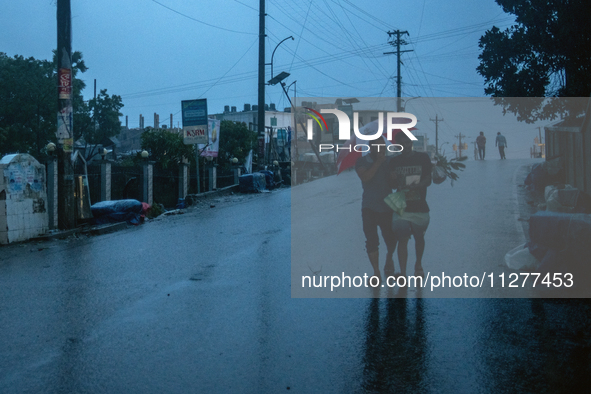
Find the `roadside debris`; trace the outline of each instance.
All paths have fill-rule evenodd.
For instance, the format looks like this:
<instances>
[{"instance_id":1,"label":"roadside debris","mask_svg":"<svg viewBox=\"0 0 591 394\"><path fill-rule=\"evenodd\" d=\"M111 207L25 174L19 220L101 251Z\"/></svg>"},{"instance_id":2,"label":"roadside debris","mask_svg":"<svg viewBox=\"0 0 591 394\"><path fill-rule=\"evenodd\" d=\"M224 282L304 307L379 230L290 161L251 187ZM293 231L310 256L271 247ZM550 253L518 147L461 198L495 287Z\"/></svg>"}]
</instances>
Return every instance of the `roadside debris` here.
<instances>
[{"instance_id":1,"label":"roadside debris","mask_svg":"<svg viewBox=\"0 0 591 394\"><path fill-rule=\"evenodd\" d=\"M102 224L122 222L125 221L130 224L134 225L138 225L142 223L147 211L150 209L150 205L133 199L124 199L126 200L104 201L95 204L91 206L91 210L93 217L92 224Z\"/></svg>"}]
</instances>

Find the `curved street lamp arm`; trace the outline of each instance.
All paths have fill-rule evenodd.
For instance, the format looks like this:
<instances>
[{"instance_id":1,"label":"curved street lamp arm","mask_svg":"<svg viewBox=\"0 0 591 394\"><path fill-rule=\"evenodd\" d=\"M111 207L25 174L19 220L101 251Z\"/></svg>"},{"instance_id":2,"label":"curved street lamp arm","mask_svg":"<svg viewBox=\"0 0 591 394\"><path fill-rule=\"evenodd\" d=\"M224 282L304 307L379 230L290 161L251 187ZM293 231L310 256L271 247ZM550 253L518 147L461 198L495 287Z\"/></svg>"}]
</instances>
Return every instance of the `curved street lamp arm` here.
<instances>
[{"instance_id":1,"label":"curved street lamp arm","mask_svg":"<svg viewBox=\"0 0 591 394\"><path fill-rule=\"evenodd\" d=\"M294 40L293 36L290 36L286 38L279 42L272 52L271 61L270 66L271 64L271 79L274 77L273 72L273 62L274 54L278 47L285 41L291 38L293 40Z\"/></svg>"}]
</instances>

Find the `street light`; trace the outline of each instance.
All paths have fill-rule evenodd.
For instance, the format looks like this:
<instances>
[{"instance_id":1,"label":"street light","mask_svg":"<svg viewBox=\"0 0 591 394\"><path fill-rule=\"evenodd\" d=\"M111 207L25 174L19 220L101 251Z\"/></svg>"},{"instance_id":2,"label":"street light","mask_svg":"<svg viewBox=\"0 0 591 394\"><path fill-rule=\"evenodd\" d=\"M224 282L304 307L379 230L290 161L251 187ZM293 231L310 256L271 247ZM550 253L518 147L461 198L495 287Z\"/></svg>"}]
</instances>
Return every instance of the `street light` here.
<instances>
[{"instance_id":1,"label":"street light","mask_svg":"<svg viewBox=\"0 0 591 394\"><path fill-rule=\"evenodd\" d=\"M361 101L356 98L350 98L348 99L342 99L342 101L349 105L351 105L355 103L359 103Z\"/></svg>"},{"instance_id":2,"label":"street light","mask_svg":"<svg viewBox=\"0 0 591 394\"><path fill-rule=\"evenodd\" d=\"M285 79L290 76L290 74L282 71L282 72L268 81L267 84L273 86L277 84L278 83L282 83L282 88L283 86L285 91L285 85L282 81Z\"/></svg>"},{"instance_id":3,"label":"street light","mask_svg":"<svg viewBox=\"0 0 591 394\"><path fill-rule=\"evenodd\" d=\"M46 149L49 154L49 155L53 155L56 149L56 145L53 143L51 142L46 145Z\"/></svg>"},{"instance_id":4,"label":"street light","mask_svg":"<svg viewBox=\"0 0 591 394\"><path fill-rule=\"evenodd\" d=\"M273 62L274 54L278 47L285 41L291 38L293 40L294 40L293 36L289 36L278 43L274 50L273 50L271 58L271 62L266 64L271 66L271 76L273 79Z\"/></svg>"},{"instance_id":5,"label":"street light","mask_svg":"<svg viewBox=\"0 0 591 394\"><path fill-rule=\"evenodd\" d=\"M257 135L259 139L264 135L265 131L265 104L264 99L265 85L263 80L264 78L264 66L261 65L264 61L264 41L260 40L259 53L259 72L258 95L258 103L257 126ZM273 66L274 54L278 47L285 41L291 38L293 40L294 40L293 36L289 36L278 43L274 50L273 50L270 63L264 63L264 65L271 65L271 77L272 81L274 77ZM264 31L260 31L261 37L264 35ZM260 16L263 18L265 16Z\"/></svg>"},{"instance_id":6,"label":"street light","mask_svg":"<svg viewBox=\"0 0 591 394\"><path fill-rule=\"evenodd\" d=\"M273 86L277 84L277 83L281 83L281 85L289 100L291 106L291 101L285 89L285 85L282 81L287 78L291 74L284 72L279 73L275 78L273 70L273 61L275 52L280 45L285 41L291 38L293 40L294 40L293 36L289 36L278 43L274 49L271 58L271 62L266 64L271 66L271 79L266 84Z\"/></svg>"},{"instance_id":7,"label":"street light","mask_svg":"<svg viewBox=\"0 0 591 394\"><path fill-rule=\"evenodd\" d=\"M104 161L106 157L109 152L106 148L103 148L102 152L101 153L102 160Z\"/></svg>"},{"instance_id":8,"label":"street light","mask_svg":"<svg viewBox=\"0 0 591 394\"><path fill-rule=\"evenodd\" d=\"M281 72L280 74L268 81L268 85L277 85L279 82L289 102L291 107L294 108L292 101L286 89L286 84L282 81L291 74L285 72ZM314 152L323 171L325 169L324 165L317 151L314 148ZM297 133L296 135L296 153L297 151ZM308 140L312 147L313 146L312 142ZM352 100L357 100L356 98ZM295 119L295 114L294 117Z\"/></svg>"},{"instance_id":9,"label":"street light","mask_svg":"<svg viewBox=\"0 0 591 394\"><path fill-rule=\"evenodd\" d=\"M404 105L403 112L406 112L406 107L409 101L410 102L412 100L417 99L422 97L420 96L416 96L418 97L413 97L407 100L402 100L404 101Z\"/></svg>"},{"instance_id":10,"label":"street light","mask_svg":"<svg viewBox=\"0 0 591 394\"><path fill-rule=\"evenodd\" d=\"M294 80L291 84L287 85L286 88L287 93L289 93L290 87L295 84L296 84L297 80ZM296 86L294 86L294 98L295 96L295 92Z\"/></svg>"}]
</instances>

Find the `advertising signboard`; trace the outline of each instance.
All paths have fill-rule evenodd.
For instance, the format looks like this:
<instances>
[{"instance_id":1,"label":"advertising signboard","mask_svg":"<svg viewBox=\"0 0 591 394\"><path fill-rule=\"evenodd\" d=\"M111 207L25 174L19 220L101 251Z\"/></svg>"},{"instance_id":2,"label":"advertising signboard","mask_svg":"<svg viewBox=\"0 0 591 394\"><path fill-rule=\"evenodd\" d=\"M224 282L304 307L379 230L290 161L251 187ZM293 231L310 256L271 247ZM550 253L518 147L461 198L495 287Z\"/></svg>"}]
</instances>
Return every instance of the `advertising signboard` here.
<instances>
[{"instance_id":1,"label":"advertising signboard","mask_svg":"<svg viewBox=\"0 0 591 394\"><path fill-rule=\"evenodd\" d=\"M200 156L207 157L218 157L219 144L220 136L220 127L221 121L216 119L208 119L208 145L203 145L201 144L198 146L200 150L203 149Z\"/></svg>"},{"instance_id":2,"label":"advertising signboard","mask_svg":"<svg viewBox=\"0 0 591 394\"><path fill-rule=\"evenodd\" d=\"M181 102L182 111L183 133L183 137L184 143L188 145L195 144L204 144L208 142L208 126L207 99L196 99L194 100L185 100Z\"/></svg>"},{"instance_id":3,"label":"advertising signboard","mask_svg":"<svg viewBox=\"0 0 591 394\"><path fill-rule=\"evenodd\" d=\"M72 73L71 69L67 68L60 68L58 72L58 79L59 83L58 85L59 99L70 99L72 91Z\"/></svg>"}]
</instances>

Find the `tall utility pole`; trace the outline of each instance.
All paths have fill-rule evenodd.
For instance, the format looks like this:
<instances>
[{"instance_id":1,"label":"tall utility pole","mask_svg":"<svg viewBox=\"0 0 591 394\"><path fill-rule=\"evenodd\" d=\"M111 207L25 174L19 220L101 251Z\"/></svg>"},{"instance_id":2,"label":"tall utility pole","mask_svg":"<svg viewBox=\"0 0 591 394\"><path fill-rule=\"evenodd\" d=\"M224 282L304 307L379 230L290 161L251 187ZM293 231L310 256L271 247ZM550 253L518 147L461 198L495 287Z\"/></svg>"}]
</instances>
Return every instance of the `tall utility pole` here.
<instances>
[{"instance_id":1,"label":"tall utility pole","mask_svg":"<svg viewBox=\"0 0 591 394\"><path fill-rule=\"evenodd\" d=\"M58 79L58 113L57 130L58 152L58 225L59 229L74 229L76 225L74 174L71 156L73 141L72 71L71 58L71 13L70 0L57 0L57 57Z\"/></svg>"},{"instance_id":2,"label":"tall utility pole","mask_svg":"<svg viewBox=\"0 0 591 394\"><path fill-rule=\"evenodd\" d=\"M436 146L436 154L439 154L438 145L438 123L445 120L443 118L439 119L437 113L435 119L431 119L429 120L435 122L436 130L436 136L435 140Z\"/></svg>"},{"instance_id":3,"label":"tall utility pole","mask_svg":"<svg viewBox=\"0 0 591 394\"><path fill-rule=\"evenodd\" d=\"M545 153L546 153L545 147L545 143L542 139L541 127L537 127L539 131L539 144L538 146L541 159L546 157Z\"/></svg>"},{"instance_id":4,"label":"tall utility pole","mask_svg":"<svg viewBox=\"0 0 591 394\"><path fill-rule=\"evenodd\" d=\"M257 151L258 151L259 138L264 138L265 126L265 112L264 108L265 100L265 25L265 0L260 0L259 29L259 54L258 77L258 104L257 137ZM263 158L259 157L258 163L261 164Z\"/></svg>"},{"instance_id":5,"label":"tall utility pole","mask_svg":"<svg viewBox=\"0 0 591 394\"><path fill-rule=\"evenodd\" d=\"M410 34L406 31L395 30L397 31L388 31L387 33L389 37L396 36L395 41L389 41L389 44L396 47L396 52L385 52L384 54L397 54L397 112L401 112L402 105L401 104L401 64L402 64L400 56L402 52L410 52L413 50L401 50L401 45L407 45L408 43L402 39L401 40L401 35L408 35Z\"/></svg>"},{"instance_id":6,"label":"tall utility pole","mask_svg":"<svg viewBox=\"0 0 591 394\"><path fill-rule=\"evenodd\" d=\"M95 133L97 129L96 116L96 108L97 104L96 100L97 82L95 78L94 81L94 100L93 115L93 119L94 129Z\"/></svg>"},{"instance_id":7,"label":"tall utility pole","mask_svg":"<svg viewBox=\"0 0 591 394\"><path fill-rule=\"evenodd\" d=\"M458 146L459 152L459 159L463 158L462 157L462 147L463 149L462 141L462 137L466 137L466 136L459 133L459 135L455 137L458 138L459 138L459 142Z\"/></svg>"}]
</instances>

